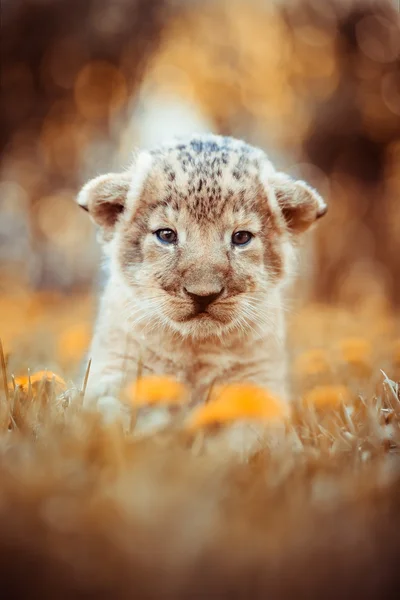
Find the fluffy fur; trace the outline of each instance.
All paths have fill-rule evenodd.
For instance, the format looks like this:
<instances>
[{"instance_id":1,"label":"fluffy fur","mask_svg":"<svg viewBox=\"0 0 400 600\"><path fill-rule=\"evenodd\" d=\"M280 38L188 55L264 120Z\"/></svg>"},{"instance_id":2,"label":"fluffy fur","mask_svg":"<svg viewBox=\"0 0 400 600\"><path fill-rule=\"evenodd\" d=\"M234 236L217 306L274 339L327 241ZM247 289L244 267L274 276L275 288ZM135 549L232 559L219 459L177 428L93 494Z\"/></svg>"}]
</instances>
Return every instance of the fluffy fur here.
<instances>
[{"instance_id":1,"label":"fluffy fur","mask_svg":"<svg viewBox=\"0 0 400 600\"><path fill-rule=\"evenodd\" d=\"M90 351L92 370L86 397L88 402L103 408L113 406L125 384L137 375L139 363L144 374L154 373L174 376L191 387L194 402L204 400L211 385L241 380L251 381L286 398L284 291L295 270L295 253L298 237L326 212L326 205L317 192L301 181L296 181L275 170L263 151L231 138L206 135L164 145L150 152L138 152L131 166L123 173L100 176L87 184L78 195L78 203L87 210L99 228L104 249L110 263L110 277L102 298L96 329ZM167 227L177 234L176 244L162 244L154 233ZM247 246L232 245L232 235L238 231L249 231L253 237ZM193 299L214 294L217 299L200 312Z\"/></svg>"}]
</instances>

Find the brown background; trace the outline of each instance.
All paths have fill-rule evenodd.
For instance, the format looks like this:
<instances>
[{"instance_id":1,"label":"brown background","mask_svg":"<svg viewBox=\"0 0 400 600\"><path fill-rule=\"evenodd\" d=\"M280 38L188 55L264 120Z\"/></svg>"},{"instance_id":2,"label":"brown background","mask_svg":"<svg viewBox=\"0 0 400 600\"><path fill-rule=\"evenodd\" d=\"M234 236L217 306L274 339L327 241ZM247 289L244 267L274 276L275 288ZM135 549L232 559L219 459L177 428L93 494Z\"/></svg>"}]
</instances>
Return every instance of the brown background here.
<instances>
[{"instance_id":1,"label":"brown background","mask_svg":"<svg viewBox=\"0 0 400 600\"><path fill-rule=\"evenodd\" d=\"M74 290L90 290L98 269L98 254L91 226L72 201L80 185L91 175L124 165L132 148L143 140L136 129L141 113L132 124L132 107L145 89L146 97L178 98L198 112L215 132L242 137L265 148L277 165L309 180L329 198L330 212L315 237L314 273L310 278L312 295L320 300L352 302L366 296L386 294L397 306L400 300L400 26L399 15L394 2L319 0L280 1L234 0L225 1L101 0L82 2L78 0L5 0L3 8L1 90L0 292L22 288Z\"/></svg>"}]
</instances>

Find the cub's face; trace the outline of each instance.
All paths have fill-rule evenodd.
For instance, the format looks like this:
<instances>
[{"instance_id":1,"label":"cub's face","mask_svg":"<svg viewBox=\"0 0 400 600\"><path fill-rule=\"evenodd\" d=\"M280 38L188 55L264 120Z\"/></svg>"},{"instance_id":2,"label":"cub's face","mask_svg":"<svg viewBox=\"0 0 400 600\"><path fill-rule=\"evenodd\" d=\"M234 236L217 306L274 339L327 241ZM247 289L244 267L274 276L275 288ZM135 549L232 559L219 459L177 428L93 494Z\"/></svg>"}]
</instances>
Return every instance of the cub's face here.
<instances>
[{"instance_id":1,"label":"cub's face","mask_svg":"<svg viewBox=\"0 0 400 600\"><path fill-rule=\"evenodd\" d=\"M233 201L219 214L213 214L213 218L199 218L187 205L163 204L145 211L123 227L119 239L117 260L123 276L142 307L142 311L171 326L184 335L190 334L199 337L234 328L244 330L263 318L260 306L268 297L268 293L281 280L283 266L281 256L282 248L273 231L272 223L264 219L254 206L241 206Z\"/></svg>"},{"instance_id":2,"label":"cub's face","mask_svg":"<svg viewBox=\"0 0 400 600\"><path fill-rule=\"evenodd\" d=\"M275 171L262 152L234 139L206 136L160 148L150 153L139 154L129 172L119 175L105 175L86 185L78 199L100 226L109 247L112 265L131 291L130 316L133 323L151 327L168 327L185 336L201 339L221 336L232 331L263 334L269 326L269 308L276 302L279 289L292 273L294 238L327 210L317 193L302 182L296 182Z\"/></svg>"}]
</instances>

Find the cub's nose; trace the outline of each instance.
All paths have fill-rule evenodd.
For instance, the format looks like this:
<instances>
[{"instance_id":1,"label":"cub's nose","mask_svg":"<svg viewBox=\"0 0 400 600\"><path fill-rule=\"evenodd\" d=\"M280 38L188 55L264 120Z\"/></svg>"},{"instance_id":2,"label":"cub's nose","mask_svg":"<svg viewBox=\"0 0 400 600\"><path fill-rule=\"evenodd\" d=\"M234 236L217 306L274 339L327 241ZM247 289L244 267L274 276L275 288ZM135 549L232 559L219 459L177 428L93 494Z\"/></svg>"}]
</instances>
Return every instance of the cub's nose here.
<instances>
[{"instance_id":1,"label":"cub's nose","mask_svg":"<svg viewBox=\"0 0 400 600\"><path fill-rule=\"evenodd\" d=\"M209 305L216 301L222 294L224 290L223 288L216 292L211 294L201 295L192 293L185 288L184 289L185 293L192 299L195 305L196 311L200 313L205 311Z\"/></svg>"}]
</instances>

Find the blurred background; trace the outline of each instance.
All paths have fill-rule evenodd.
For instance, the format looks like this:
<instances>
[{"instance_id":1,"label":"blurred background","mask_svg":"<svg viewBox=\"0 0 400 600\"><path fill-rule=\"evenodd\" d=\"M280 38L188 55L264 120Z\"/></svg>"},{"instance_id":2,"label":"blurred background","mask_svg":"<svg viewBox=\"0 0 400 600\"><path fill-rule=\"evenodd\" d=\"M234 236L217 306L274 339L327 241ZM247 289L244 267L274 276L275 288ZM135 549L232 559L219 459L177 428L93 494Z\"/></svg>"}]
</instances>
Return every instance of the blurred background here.
<instances>
[{"instance_id":1,"label":"blurred background","mask_svg":"<svg viewBox=\"0 0 400 600\"><path fill-rule=\"evenodd\" d=\"M125 166L135 146L149 147L174 134L208 131L237 136L264 148L278 167L308 180L328 199L330 210L313 237L307 258L306 297L320 302L353 304L364 298L384 298L397 307L400 301L400 20L397 0L2 0L0 131L0 297L24 293L78 295L92 291L98 276L99 254L92 225L73 200L80 186L92 176ZM10 305L2 310L2 323L9 321Z\"/></svg>"}]
</instances>

